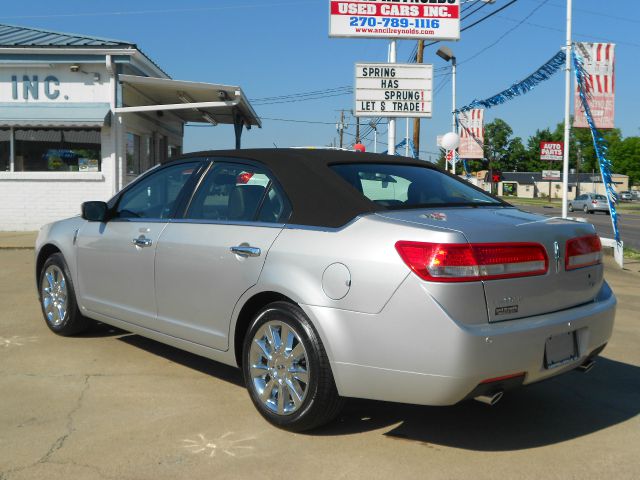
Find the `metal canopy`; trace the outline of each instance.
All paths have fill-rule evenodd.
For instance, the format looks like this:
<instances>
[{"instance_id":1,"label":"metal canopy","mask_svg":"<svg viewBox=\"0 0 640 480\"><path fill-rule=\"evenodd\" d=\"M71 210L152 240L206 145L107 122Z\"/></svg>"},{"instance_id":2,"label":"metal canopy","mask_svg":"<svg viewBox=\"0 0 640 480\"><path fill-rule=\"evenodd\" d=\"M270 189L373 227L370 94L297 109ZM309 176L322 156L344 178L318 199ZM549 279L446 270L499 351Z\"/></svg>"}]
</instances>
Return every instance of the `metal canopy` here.
<instances>
[{"instance_id":1,"label":"metal canopy","mask_svg":"<svg viewBox=\"0 0 640 480\"><path fill-rule=\"evenodd\" d=\"M236 147L240 148L240 138L243 126L249 129L253 126L262 127L261 122L250 103L246 98L240 87L148 77L129 75L119 75L119 80L124 88L131 88L142 98L146 99L145 104L129 105L114 109L114 113L137 113L155 111L169 111L184 122L207 122L214 125L221 124L234 124L236 136Z\"/></svg>"}]
</instances>

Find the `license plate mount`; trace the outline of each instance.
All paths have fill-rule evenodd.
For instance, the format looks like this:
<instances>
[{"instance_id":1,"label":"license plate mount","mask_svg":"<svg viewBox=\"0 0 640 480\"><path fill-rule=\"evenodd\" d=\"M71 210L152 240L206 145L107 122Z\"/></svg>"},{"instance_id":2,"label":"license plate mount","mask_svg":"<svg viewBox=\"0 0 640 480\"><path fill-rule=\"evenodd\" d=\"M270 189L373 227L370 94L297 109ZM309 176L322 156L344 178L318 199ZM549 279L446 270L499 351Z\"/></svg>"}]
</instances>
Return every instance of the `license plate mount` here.
<instances>
[{"instance_id":1,"label":"license plate mount","mask_svg":"<svg viewBox=\"0 0 640 480\"><path fill-rule=\"evenodd\" d=\"M578 352L576 336L576 332L574 331L548 337L546 341L545 348L545 357L544 361L546 369L553 369L574 361L578 359Z\"/></svg>"}]
</instances>

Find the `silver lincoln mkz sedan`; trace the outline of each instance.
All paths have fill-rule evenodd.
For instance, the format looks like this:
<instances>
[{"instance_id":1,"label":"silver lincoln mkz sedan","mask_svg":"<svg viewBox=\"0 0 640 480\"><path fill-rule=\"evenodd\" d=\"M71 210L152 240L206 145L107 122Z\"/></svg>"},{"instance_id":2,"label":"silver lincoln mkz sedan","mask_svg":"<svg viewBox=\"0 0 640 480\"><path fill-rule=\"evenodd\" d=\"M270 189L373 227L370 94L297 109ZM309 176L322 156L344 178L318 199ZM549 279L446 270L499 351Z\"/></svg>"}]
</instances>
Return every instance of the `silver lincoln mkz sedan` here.
<instances>
[{"instance_id":1,"label":"silver lincoln mkz sedan","mask_svg":"<svg viewBox=\"0 0 640 480\"><path fill-rule=\"evenodd\" d=\"M108 202L86 202L80 216L44 226L37 240L37 285L43 313L49 329L64 336L79 333L97 320L242 369L252 401L263 416L277 426L296 431L312 429L335 418L346 396L427 405L451 405L471 397L494 404L507 389L536 382L579 367L588 370L611 336L617 300L603 278L601 243L592 225L523 212L424 162L396 157L335 151L273 149L207 152L188 155L148 171Z\"/></svg>"}]
</instances>

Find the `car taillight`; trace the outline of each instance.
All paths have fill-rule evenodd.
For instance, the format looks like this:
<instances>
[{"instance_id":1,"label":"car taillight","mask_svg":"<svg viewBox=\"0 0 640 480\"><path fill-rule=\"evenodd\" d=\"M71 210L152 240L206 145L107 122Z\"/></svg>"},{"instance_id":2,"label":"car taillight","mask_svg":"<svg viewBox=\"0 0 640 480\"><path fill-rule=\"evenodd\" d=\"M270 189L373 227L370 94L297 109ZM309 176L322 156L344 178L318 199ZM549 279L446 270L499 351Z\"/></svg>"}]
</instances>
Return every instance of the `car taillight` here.
<instances>
[{"instance_id":1,"label":"car taillight","mask_svg":"<svg viewBox=\"0 0 640 480\"><path fill-rule=\"evenodd\" d=\"M548 267L548 258L543 245L532 243L455 244L431 243L399 241L396 245L396 249L403 260L419 277L427 281L442 282L464 282L533 276L546 274Z\"/></svg>"},{"instance_id":2,"label":"car taillight","mask_svg":"<svg viewBox=\"0 0 640 480\"><path fill-rule=\"evenodd\" d=\"M592 200L592 204L594 205L598 204L598 201L596 200Z\"/></svg>"},{"instance_id":3,"label":"car taillight","mask_svg":"<svg viewBox=\"0 0 640 480\"><path fill-rule=\"evenodd\" d=\"M243 172L237 176L236 183L239 184L247 184L253 176L255 174L251 172Z\"/></svg>"},{"instance_id":4,"label":"car taillight","mask_svg":"<svg viewBox=\"0 0 640 480\"><path fill-rule=\"evenodd\" d=\"M588 266L596 265L601 263L603 258L601 241L598 235L577 238L569 240L566 244L565 265L565 269L569 271Z\"/></svg>"}]
</instances>

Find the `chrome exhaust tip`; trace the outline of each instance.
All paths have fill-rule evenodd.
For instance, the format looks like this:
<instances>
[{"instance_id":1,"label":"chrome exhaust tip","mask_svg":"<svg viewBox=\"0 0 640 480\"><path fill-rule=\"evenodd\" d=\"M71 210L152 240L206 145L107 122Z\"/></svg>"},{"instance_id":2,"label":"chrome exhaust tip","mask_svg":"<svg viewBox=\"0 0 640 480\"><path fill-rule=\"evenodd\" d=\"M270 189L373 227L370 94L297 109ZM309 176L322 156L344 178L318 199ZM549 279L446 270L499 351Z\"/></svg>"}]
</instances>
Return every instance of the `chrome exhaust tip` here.
<instances>
[{"instance_id":1,"label":"chrome exhaust tip","mask_svg":"<svg viewBox=\"0 0 640 480\"><path fill-rule=\"evenodd\" d=\"M474 400L475 400L481 403L491 406L493 406L499 402L502 398L504 394L503 390L498 392L490 395L481 395L474 398Z\"/></svg>"},{"instance_id":2,"label":"chrome exhaust tip","mask_svg":"<svg viewBox=\"0 0 640 480\"><path fill-rule=\"evenodd\" d=\"M596 361L590 359L586 361L577 368L585 374L591 371L595 365Z\"/></svg>"}]
</instances>

